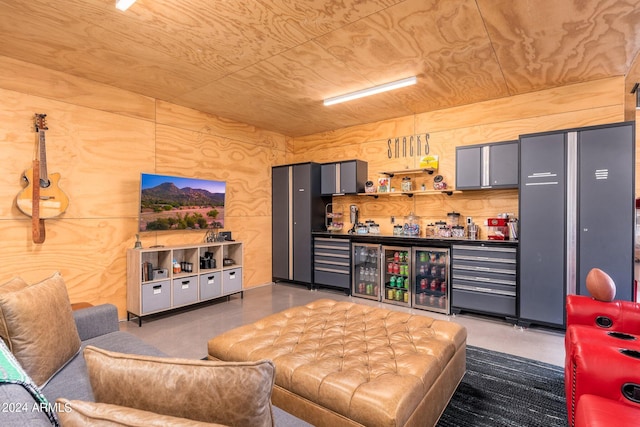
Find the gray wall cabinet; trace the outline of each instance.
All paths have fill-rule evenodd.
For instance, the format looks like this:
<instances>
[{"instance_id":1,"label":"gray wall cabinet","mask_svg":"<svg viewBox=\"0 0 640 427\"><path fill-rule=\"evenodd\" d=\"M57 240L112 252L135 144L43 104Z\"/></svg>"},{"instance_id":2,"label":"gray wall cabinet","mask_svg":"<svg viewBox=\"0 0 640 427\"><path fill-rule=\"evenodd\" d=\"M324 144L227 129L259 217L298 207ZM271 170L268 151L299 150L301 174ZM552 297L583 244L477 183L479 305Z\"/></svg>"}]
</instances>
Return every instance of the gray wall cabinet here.
<instances>
[{"instance_id":1,"label":"gray wall cabinet","mask_svg":"<svg viewBox=\"0 0 640 427\"><path fill-rule=\"evenodd\" d=\"M587 273L594 267L604 270L614 279L617 288L616 299L632 300L635 190L634 186L635 130L633 122L522 136L520 140L521 147L519 214L520 223L520 289L519 296L520 318L522 323L536 323L565 326L565 295L570 294L587 294L585 283Z\"/></svg>"},{"instance_id":2,"label":"gray wall cabinet","mask_svg":"<svg viewBox=\"0 0 640 427\"><path fill-rule=\"evenodd\" d=\"M456 188L468 190L475 189L508 188L517 188L519 181L519 171L518 167L519 155L519 145L517 140L506 142L458 147L456 149Z\"/></svg>"},{"instance_id":3,"label":"gray wall cabinet","mask_svg":"<svg viewBox=\"0 0 640 427\"><path fill-rule=\"evenodd\" d=\"M313 277L312 231L320 231L324 226L324 212L325 202L320 195L320 164L314 163L303 163L301 164L278 166L272 168L272 275L274 281L281 280L296 282L311 285Z\"/></svg>"},{"instance_id":4,"label":"gray wall cabinet","mask_svg":"<svg viewBox=\"0 0 640 427\"><path fill-rule=\"evenodd\" d=\"M323 164L321 166L321 195L346 194L354 194L364 192L365 183L368 176L368 166L367 162L359 160L351 160L347 161Z\"/></svg>"}]
</instances>

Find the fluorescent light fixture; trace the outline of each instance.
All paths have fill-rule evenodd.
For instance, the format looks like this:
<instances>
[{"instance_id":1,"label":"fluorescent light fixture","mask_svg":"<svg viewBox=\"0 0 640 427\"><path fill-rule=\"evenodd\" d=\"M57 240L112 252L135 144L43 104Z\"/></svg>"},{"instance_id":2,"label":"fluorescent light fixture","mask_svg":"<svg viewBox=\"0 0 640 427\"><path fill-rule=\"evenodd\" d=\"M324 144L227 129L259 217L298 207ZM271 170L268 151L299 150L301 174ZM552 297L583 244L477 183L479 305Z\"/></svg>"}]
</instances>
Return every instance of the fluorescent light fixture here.
<instances>
[{"instance_id":1,"label":"fluorescent light fixture","mask_svg":"<svg viewBox=\"0 0 640 427\"><path fill-rule=\"evenodd\" d=\"M396 89L412 85L417 83L417 77L411 77L388 83L346 94L330 98L324 99L324 105L327 106L336 104L372 95Z\"/></svg>"},{"instance_id":2,"label":"fluorescent light fixture","mask_svg":"<svg viewBox=\"0 0 640 427\"><path fill-rule=\"evenodd\" d=\"M136 0L116 0L116 8L122 11L126 11Z\"/></svg>"}]
</instances>

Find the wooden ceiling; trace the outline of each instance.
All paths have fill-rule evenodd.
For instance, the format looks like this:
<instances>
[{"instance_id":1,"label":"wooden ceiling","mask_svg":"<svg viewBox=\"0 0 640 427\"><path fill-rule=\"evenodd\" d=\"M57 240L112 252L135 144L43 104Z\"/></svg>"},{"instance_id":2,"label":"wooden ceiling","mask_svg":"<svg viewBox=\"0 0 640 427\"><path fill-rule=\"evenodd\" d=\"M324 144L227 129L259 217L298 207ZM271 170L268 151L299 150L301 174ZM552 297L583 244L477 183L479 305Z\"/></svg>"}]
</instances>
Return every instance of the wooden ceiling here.
<instances>
[{"instance_id":1,"label":"wooden ceiling","mask_svg":"<svg viewBox=\"0 0 640 427\"><path fill-rule=\"evenodd\" d=\"M291 136L300 136L344 127L529 92L574 83L628 74L640 49L640 0L138 0L126 13L115 9L115 0L0 0L0 54ZM418 85L343 104L323 107L322 99L411 76L418 75Z\"/></svg>"}]
</instances>

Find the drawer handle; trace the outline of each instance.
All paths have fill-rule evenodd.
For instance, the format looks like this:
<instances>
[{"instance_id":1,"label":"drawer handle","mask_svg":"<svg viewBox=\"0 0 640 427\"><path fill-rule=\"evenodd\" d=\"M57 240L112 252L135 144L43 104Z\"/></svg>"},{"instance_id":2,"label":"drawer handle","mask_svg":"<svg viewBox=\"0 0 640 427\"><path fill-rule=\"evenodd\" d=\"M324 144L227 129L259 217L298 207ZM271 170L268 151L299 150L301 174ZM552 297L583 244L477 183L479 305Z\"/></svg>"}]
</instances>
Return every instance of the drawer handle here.
<instances>
[{"instance_id":1,"label":"drawer handle","mask_svg":"<svg viewBox=\"0 0 640 427\"><path fill-rule=\"evenodd\" d=\"M162 285L154 285L153 288L154 290L161 289L162 287Z\"/></svg>"},{"instance_id":2,"label":"drawer handle","mask_svg":"<svg viewBox=\"0 0 640 427\"><path fill-rule=\"evenodd\" d=\"M208 279L207 280L211 282L213 282L215 278L215 276L210 276L206 278Z\"/></svg>"},{"instance_id":3,"label":"drawer handle","mask_svg":"<svg viewBox=\"0 0 640 427\"><path fill-rule=\"evenodd\" d=\"M231 279L235 279L235 274L236 274L235 272L231 272L229 275L230 280Z\"/></svg>"}]
</instances>

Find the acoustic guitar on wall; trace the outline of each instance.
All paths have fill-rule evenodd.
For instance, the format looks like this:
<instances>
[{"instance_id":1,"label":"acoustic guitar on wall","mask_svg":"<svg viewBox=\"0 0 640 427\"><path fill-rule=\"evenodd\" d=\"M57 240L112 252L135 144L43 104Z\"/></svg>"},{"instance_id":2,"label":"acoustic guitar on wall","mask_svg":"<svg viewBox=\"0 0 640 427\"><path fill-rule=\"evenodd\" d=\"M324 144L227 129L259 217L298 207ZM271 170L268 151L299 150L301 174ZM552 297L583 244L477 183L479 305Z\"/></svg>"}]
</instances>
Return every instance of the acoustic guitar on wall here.
<instances>
[{"instance_id":1,"label":"acoustic guitar on wall","mask_svg":"<svg viewBox=\"0 0 640 427\"><path fill-rule=\"evenodd\" d=\"M33 167L27 170L23 174L23 179L27 182L27 186L17 195L17 206L20 211L34 219L34 227L37 218L40 222L40 228L43 229L41 220L55 217L65 212L69 204L69 200L66 194L59 188L58 183L60 179L60 174L56 173L48 174L47 170L45 136L45 131L49 129L46 124L46 114L35 114L34 124L38 137L37 151L33 163ZM34 231L34 242L36 236Z\"/></svg>"}]
</instances>

